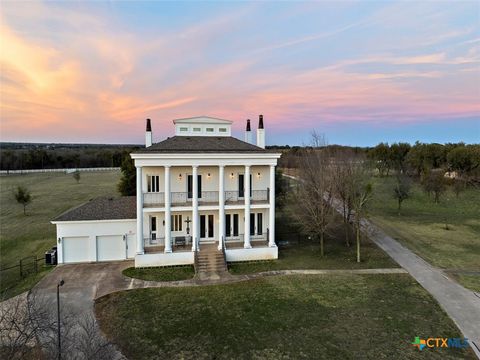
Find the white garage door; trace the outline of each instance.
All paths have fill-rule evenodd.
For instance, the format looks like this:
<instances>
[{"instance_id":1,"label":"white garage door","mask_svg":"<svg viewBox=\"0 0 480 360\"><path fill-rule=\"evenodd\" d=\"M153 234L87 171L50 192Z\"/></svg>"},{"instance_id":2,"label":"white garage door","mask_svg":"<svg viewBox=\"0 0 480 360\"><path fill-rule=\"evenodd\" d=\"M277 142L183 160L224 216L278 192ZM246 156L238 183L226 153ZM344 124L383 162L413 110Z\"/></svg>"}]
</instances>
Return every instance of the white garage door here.
<instances>
[{"instance_id":1,"label":"white garage door","mask_svg":"<svg viewBox=\"0 0 480 360\"><path fill-rule=\"evenodd\" d=\"M89 256L89 237L63 237L63 259L64 263L69 263L86 262L90 261Z\"/></svg>"},{"instance_id":2,"label":"white garage door","mask_svg":"<svg viewBox=\"0 0 480 360\"><path fill-rule=\"evenodd\" d=\"M126 245L122 235L113 235L111 236L97 236L97 257L98 261L102 261L123 260L126 258Z\"/></svg>"}]
</instances>

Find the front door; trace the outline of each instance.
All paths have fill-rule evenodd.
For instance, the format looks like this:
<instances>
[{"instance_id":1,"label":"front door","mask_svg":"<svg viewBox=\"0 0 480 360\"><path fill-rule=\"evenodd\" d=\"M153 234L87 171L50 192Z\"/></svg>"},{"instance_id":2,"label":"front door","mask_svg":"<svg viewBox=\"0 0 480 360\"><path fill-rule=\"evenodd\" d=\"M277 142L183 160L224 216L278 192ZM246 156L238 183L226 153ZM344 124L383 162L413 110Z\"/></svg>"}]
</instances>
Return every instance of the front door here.
<instances>
[{"instance_id":1,"label":"front door","mask_svg":"<svg viewBox=\"0 0 480 360\"><path fill-rule=\"evenodd\" d=\"M212 239L214 238L214 216L213 214L211 215L200 215L200 238L201 240Z\"/></svg>"},{"instance_id":2,"label":"front door","mask_svg":"<svg viewBox=\"0 0 480 360\"><path fill-rule=\"evenodd\" d=\"M151 216L150 219L150 228L151 232L150 241L151 244L156 244L158 240L157 239L157 219L155 216Z\"/></svg>"}]
</instances>

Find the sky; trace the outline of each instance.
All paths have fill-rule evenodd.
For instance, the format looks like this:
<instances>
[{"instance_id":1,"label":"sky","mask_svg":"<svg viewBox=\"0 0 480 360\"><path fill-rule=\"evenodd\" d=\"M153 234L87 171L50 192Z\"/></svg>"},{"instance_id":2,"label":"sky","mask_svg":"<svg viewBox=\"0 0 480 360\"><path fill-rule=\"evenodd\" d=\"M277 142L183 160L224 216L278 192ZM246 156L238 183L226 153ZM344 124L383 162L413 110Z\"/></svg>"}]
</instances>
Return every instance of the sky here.
<instances>
[{"instance_id":1,"label":"sky","mask_svg":"<svg viewBox=\"0 0 480 360\"><path fill-rule=\"evenodd\" d=\"M480 142L480 1L331 1L180 2L72 1L52 2L0 1L0 141L100 143L144 143L145 118L151 118L155 143L173 135L173 119L204 115L234 120L234 135L242 139L246 119L250 117L255 130L259 114L264 114L267 145L307 145L312 130L323 133L331 144L370 146L382 142Z\"/></svg>"}]
</instances>

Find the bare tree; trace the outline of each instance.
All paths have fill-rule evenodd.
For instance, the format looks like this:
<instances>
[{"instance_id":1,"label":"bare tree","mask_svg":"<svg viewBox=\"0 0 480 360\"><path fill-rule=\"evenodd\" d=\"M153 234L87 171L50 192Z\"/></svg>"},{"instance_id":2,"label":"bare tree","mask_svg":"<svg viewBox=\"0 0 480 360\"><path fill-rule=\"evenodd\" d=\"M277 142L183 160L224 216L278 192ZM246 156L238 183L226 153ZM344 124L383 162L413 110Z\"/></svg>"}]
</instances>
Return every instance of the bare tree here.
<instances>
[{"instance_id":1,"label":"bare tree","mask_svg":"<svg viewBox=\"0 0 480 360\"><path fill-rule=\"evenodd\" d=\"M39 358L54 359L58 358L58 339L56 310L57 306L54 298L31 291L28 295L24 294L3 302L0 306L0 357L7 359ZM119 356L114 346L103 337L94 316L89 313L77 313L62 305L61 314L61 320L62 358L68 360L113 359Z\"/></svg>"},{"instance_id":2,"label":"bare tree","mask_svg":"<svg viewBox=\"0 0 480 360\"><path fill-rule=\"evenodd\" d=\"M402 173L398 173L396 177L396 181L393 191L393 195L396 200L397 200L398 204L398 215L400 215L401 207L402 204L404 200L408 199L410 197L411 181L409 177Z\"/></svg>"},{"instance_id":3,"label":"bare tree","mask_svg":"<svg viewBox=\"0 0 480 360\"><path fill-rule=\"evenodd\" d=\"M329 154L324 136L312 131L312 141L311 146L306 147L300 159L299 170L299 180L297 188L293 195L290 208L292 216L302 229L305 232L312 235L320 240L320 251L322 256L324 256L324 242L326 233L332 223L334 217L332 205L333 193L332 180Z\"/></svg>"},{"instance_id":4,"label":"bare tree","mask_svg":"<svg viewBox=\"0 0 480 360\"><path fill-rule=\"evenodd\" d=\"M354 224L356 235L356 242L357 262L361 261L360 247L361 235L360 231L361 229L361 219L365 217L367 213L367 205L371 198L372 192L372 185L370 181L371 174L365 163L359 162L352 165L351 180L349 182L351 185L349 192L352 204L352 208L354 212Z\"/></svg>"},{"instance_id":5,"label":"bare tree","mask_svg":"<svg viewBox=\"0 0 480 360\"><path fill-rule=\"evenodd\" d=\"M359 156L350 151L341 151L336 153L332 160L332 177L334 194L335 198L341 202L341 206L345 236L345 242L347 247L350 247L350 241L349 237L350 227L350 220L352 213L352 202L351 191L353 178L352 175L355 164L362 160Z\"/></svg>"}]
</instances>

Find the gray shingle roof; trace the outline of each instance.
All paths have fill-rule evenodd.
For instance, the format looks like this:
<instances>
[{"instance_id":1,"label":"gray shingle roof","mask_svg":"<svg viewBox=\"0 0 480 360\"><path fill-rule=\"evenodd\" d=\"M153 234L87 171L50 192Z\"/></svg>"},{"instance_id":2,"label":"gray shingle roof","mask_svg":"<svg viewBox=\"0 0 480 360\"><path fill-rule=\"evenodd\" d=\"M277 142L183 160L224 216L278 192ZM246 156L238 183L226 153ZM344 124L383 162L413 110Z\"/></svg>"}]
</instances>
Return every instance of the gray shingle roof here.
<instances>
[{"instance_id":1,"label":"gray shingle roof","mask_svg":"<svg viewBox=\"0 0 480 360\"><path fill-rule=\"evenodd\" d=\"M172 153L211 152L241 152L256 152L258 153L267 152L266 150L257 146L253 145L232 137L200 136L175 136L155 144L147 148L135 151L134 153Z\"/></svg>"},{"instance_id":2,"label":"gray shingle roof","mask_svg":"<svg viewBox=\"0 0 480 360\"><path fill-rule=\"evenodd\" d=\"M53 221L75 221L98 220L136 219L136 196L125 196L118 198L112 198L102 197L93 199L77 207L71 209L56 217Z\"/></svg>"}]
</instances>

